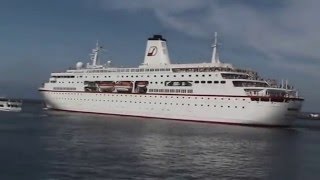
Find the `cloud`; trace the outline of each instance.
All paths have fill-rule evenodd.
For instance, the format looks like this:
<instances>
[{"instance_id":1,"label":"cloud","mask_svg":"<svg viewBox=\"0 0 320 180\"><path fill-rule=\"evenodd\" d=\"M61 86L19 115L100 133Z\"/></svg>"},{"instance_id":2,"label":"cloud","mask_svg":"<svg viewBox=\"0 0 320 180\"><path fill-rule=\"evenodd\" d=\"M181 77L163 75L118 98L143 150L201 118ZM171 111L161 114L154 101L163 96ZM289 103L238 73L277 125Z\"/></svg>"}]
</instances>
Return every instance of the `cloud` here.
<instances>
[{"instance_id":1,"label":"cloud","mask_svg":"<svg viewBox=\"0 0 320 180\"><path fill-rule=\"evenodd\" d=\"M239 46L249 47L253 50L262 54L269 59L271 65L275 65L290 69L300 66L296 70L309 75L320 77L320 73L314 69L320 68L320 53L317 52L320 45L320 25L318 8L320 5L320 1L316 0L290 0L276 1L270 0L271 3L240 0L238 1L224 0L136 0L100 0L101 6L108 10L124 10L133 12L142 11L151 11L158 19L165 26L194 37L210 39L215 31L221 32L224 37L230 37L235 44ZM313 62L313 66L309 65ZM308 69L312 69L309 73Z\"/></svg>"}]
</instances>

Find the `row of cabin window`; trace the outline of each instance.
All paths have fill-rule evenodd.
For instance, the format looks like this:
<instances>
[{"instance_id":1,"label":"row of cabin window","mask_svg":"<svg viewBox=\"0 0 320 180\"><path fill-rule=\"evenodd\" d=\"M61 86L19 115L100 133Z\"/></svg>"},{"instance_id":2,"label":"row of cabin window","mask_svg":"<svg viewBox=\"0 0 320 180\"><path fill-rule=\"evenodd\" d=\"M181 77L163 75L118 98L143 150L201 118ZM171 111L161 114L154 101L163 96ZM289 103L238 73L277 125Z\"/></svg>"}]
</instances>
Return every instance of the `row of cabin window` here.
<instances>
[{"instance_id":1,"label":"row of cabin window","mask_svg":"<svg viewBox=\"0 0 320 180\"><path fill-rule=\"evenodd\" d=\"M202 84L206 84L204 83L210 84L215 83L213 84L217 84L220 82L218 81L194 81L195 84L201 83ZM225 84L227 82L225 81L220 81L221 84ZM152 83L158 84L158 82L150 82L150 84L154 84ZM67 82L70 83L82 83L80 82ZM160 82L160 84L163 84L163 82ZM63 82L57 82L60 83L65 83ZM53 83L57 83L55 82L50 82Z\"/></svg>"},{"instance_id":2,"label":"row of cabin window","mask_svg":"<svg viewBox=\"0 0 320 180\"><path fill-rule=\"evenodd\" d=\"M79 81L75 82L71 81L71 82L70 81L66 82L60 81L62 82L58 81L58 83L70 83L74 84L72 83L84 83L82 82L77 82ZM50 83L57 83L56 81L50 81Z\"/></svg>"},{"instance_id":3,"label":"row of cabin window","mask_svg":"<svg viewBox=\"0 0 320 180\"><path fill-rule=\"evenodd\" d=\"M147 91L152 92L158 92L173 93L193 93L193 90L191 89L150 89Z\"/></svg>"},{"instance_id":4,"label":"row of cabin window","mask_svg":"<svg viewBox=\"0 0 320 180\"><path fill-rule=\"evenodd\" d=\"M220 82L218 81L194 81L195 84L201 83L202 84L206 84L204 83L210 84L215 83L213 84L217 84ZM221 84L225 84L227 82L225 81L220 81Z\"/></svg>"},{"instance_id":5,"label":"row of cabin window","mask_svg":"<svg viewBox=\"0 0 320 180\"><path fill-rule=\"evenodd\" d=\"M66 82L60 81L62 82L58 81L58 83L72 83L72 84L77 83L85 83L83 81L79 82L78 81L74 82L73 81L69 82L71 81ZM52 83L57 83L56 81L54 82L49 81Z\"/></svg>"},{"instance_id":6,"label":"row of cabin window","mask_svg":"<svg viewBox=\"0 0 320 180\"><path fill-rule=\"evenodd\" d=\"M147 104L147 102L143 102L139 101L140 102L134 101L124 101L118 100L120 101L116 100L103 100L99 99L101 100L87 99L83 99L67 98L57 98L59 99L72 100L76 100L93 101L98 101L102 102L102 101L106 102L104 101L111 102L116 102L133 103L138 103L143 104L141 103ZM149 102L149 104L158 104L171 105L176 104L174 105L178 105L180 104L178 103L165 103ZM180 105L186 105L190 106L192 104L188 104L182 103ZM199 105L197 104L193 104L194 106L198 106ZM202 104L201 104L199 106L206 106ZM213 107L217 107L217 105L213 105ZM231 106L227 106L225 107L231 108ZM238 106L233 106L236 108L238 108ZM220 107L224 107L222 104ZM245 108L245 106L242 106L242 108ZM209 107L210 107L210 105L206 105Z\"/></svg>"},{"instance_id":7,"label":"row of cabin window","mask_svg":"<svg viewBox=\"0 0 320 180\"><path fill-rule=\"evenodd\" d=\"M118 72L152 72L157 71L155 72L160 71L171 71L171 69L167 68L163 68L159 69L117 69L101 70L88 70L87 73L103 73Z\"/></svg>"},{"instance_id":8,"label":"row of cabin window","mask_svg":"<svg viewBox=\"0 0 320 180\"><path fill-rule=\"evenodd\" d=\"M112 94L106 93L95 93L96 96L106 96L119 97L117 96L124 97L130 96L129 97L150 97L169 98L174 98L175 96L162 96L144 95L134 95L122 94L110 93ZM189 95L188 99L207 99L210 100L210 99L215 100L233 100L241 100L245 101L247 99L243 98L232 98L220 97L222 98L216 97L207 98L194 96L191 98ZM57 94L61 94L65 95L69 94L74 95L82 95L81 93L67 92L52 92L50 93ZM183 96L176 96L177 99L178 98L187 99L187 97ZM189 92L193 93L193 90L189 90Z\"/></svg>"},{"instance_id":9,"label":"row of cabin window","mask_svg":"<svg viewBox=\"0 0 320 180\"><path fill-rule=\"evenodd\" d=\"M53 90L72 90L70 91L75 90L77 89L74 87L54 87Z\"/></svg>"},{"instance_id":10,"label":"row of cabin window","mask_svg":"<svg viewBox=\"0 0 320 180\"><path fill-rule=\"evenodd\" d=\"M170 75L158 75L158 77L163 77L167 76L165 77L170 77ZM185 75L181 75L181 77L192 77L191 73L190 75L186 76ZM104 78L110 78L113 76L104 76ZM123 76L123 75L120 77L124 78L125 77L129 77L129 75ZM99 78L99 76L92 76L92 78ZM212 77L212 74L209 74L208 77ZM196 77L199 77L198 73L197 75L193 75ZM200 76L205 77L207 76L203 74L203 75ZM177 75L173 75L172 77L177 77ZM77 76L78 78L82 78L82 76ZM144 77L144 75L140 75L140 77ZM157 77L157 75L153 75L153 77ZM135 75L131 75L132 79L134 76ZM117 75L118 79L120 76L118 75ZM139 77L137 74L135 77ZM150 77L150 75L145 76L148 77ZM216 73L216 77L218 76ZM87 78L87 76L84 77Z\"/></svg>"},{"instance_id":11,"label":"row of cabin window","mask_svg":"<svg viewBox=\"0 0 320 180\"><path fill-rule=\"evenodd\" d=\"M51 77L58 78L75 78L75 76L53 76Z\"/></svg>"},{"instance_id":12,"label":"row of cabin window","mask_svg":"<svg viewBox=\"0 0 320 180\"><path fill-rule=\"evenodd\" d=\"M96 96L103 96L122 97L151 97L168 98L172 98L176 96L174 96L170 96L155 95L134 95L126 94L108 93L95 93ZM210 97L212 98L206 97L208 98L202 97L192 96L188 96L188 99L206 99L211 100L209 99L215 100L219 99L224 100L224 99L231 100L234 98L228 98L224 97L218 98L220 97ZM82 95L82 93L68 92L49 92L54 94L71 95ZM184 96L177 96L175 97L177 98L183 98L181 99L187 98ZM235 100L238 100L238 98L235 98ZM247 99L241 99L244 101Z\"/></svg>"}]
</instances>

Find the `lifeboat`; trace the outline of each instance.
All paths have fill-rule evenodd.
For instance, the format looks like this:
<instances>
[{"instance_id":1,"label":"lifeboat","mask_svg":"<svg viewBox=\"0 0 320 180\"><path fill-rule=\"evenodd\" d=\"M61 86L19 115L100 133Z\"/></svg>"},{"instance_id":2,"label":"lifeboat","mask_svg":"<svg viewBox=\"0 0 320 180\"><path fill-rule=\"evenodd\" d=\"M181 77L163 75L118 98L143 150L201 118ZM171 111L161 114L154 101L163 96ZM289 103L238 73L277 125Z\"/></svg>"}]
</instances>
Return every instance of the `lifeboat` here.
<instances>
[{"instance_id":1,"label":"lifeboat","mask_svg":"<svg viewBox=\"0 0 320 180\"><path fill-rule=\"evenodd\" d=\"M148 81L139 81L141 82L137 82L136 85L137 87L142 88L146 87L148 85Z\"/></svg>"},{"instance_id":2,"label":"lifeboat","mask_svg":"<svg viewBox=\"0 0 320 180\"><path fill-rule=\"evenodd\" d=\"M117 92L131 92L133 87L133 85L131 81L120 81L116 82L114 86Z\"/></svg>"},{"instance_id":3,"label":"lifeboat","mask_svg":"<svg viewBox=\"0 0 320 180\"><path fill-rule=\"evenodd\" d=\"M98 83L97 84L98 88L99 86L100 91L105 91L109 92L114 90L114 87L115 83L111 81L103 81Z\"/></svg>"}]
</instances>

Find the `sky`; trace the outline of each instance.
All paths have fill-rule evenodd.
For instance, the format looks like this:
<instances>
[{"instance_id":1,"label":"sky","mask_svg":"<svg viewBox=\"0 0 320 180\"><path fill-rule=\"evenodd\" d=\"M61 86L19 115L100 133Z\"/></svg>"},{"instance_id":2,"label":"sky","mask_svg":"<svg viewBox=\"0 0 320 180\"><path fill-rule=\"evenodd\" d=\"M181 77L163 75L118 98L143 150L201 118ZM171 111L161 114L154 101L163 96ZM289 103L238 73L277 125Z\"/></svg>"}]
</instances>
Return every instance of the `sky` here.
<instances>
[{"instance_id":1,"label":"sky","mask_svg":"<svg viewBox=\"0 0 320 180\"><path fill-rule=\"evenodd\" d=\"M27 1L15 0L0 0L0 90L0 96L41 99L37 89L42 83L48 80L51 72L59 72L75 66L77 61L88 62L90 52L97 40L106 48L102 61L112 60L113 65L127 67L137 66L142 63L145 50L146 39L154 34L162 34L168 41L168 45L171 62L176 63L191 63L210 62L211 56L211 48L214 32L218 32L220 43L220 48L219 52L221 61L232 64L237 67L253 69L265 78L286 79L294 86L305 99L303 111L319 111L320 93L320 54L318 48L320 48L320 28L319 13L320 1L316 0L270 0L266 1L246 0L83 0L31 0Z\"/></svg>"}]
</instances>

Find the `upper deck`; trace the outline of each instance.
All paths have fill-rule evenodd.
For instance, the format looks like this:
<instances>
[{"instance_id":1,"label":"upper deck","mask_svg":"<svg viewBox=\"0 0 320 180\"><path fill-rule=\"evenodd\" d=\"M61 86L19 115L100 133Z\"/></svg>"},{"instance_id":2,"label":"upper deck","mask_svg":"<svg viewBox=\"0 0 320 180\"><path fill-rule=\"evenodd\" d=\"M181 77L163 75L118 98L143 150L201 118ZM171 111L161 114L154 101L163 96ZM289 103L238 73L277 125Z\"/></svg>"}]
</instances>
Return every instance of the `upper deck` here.
<instances>
[{"instance_id":1,"label":"upper deck","mask_svg":"<svg viewBox=\"0 0 320 180\"><path fill-rule=\"evenodd\" d=\"M127 92L136 93L136 92L151 93L181 93L221 95L262 96L291 96L298 97L296 92L287 82L279 84L274 80L266 80L260 77L257 72L246 69L237 68L230 64L221 62L217 54L217 41L213 46L213 51L212 58L210 63L171 64L167 49L166 40L161 37L155 37L148 40L144 62L136 68L122 68L112 67L110 61L104 65L100 65L98 59L101 48L98 44L93 51L91 59L92 63L85 66L82 62L78 62L75 69L69 69L64 72L59 72L51 73L51 77L48 82L44 85L43 89L62 91L84 91L89 90L93 92L105 91L112 92L116 92L116 86L120 90L126 89Z\"/></svg>"}]
</instances>

